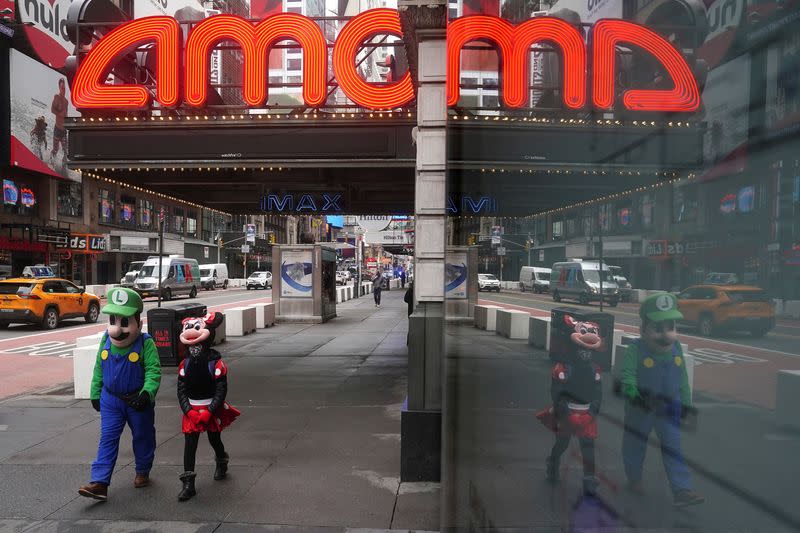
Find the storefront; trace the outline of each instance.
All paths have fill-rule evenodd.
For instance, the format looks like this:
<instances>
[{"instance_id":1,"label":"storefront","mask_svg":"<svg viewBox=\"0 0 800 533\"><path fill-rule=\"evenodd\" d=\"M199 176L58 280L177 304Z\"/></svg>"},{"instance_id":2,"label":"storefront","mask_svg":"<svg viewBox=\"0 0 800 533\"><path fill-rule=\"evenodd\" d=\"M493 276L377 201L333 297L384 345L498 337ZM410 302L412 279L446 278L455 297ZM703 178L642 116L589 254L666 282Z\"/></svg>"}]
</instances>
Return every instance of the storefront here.
<instances>
[{"instance_id":1,"label":"storefront","mask_svg":"<svg viewBox=\"0 0 800 533\"><path fill-rule=\"evenodd\" d=\"M89 284L106 283L111 282L99 280L100 263L98 259L103 255L107 247L107 239L105 235L95 234L70 234L67 242L58 246L59 252L59 268L60 276L82 286Z\"/></svg>"}]
</instances>

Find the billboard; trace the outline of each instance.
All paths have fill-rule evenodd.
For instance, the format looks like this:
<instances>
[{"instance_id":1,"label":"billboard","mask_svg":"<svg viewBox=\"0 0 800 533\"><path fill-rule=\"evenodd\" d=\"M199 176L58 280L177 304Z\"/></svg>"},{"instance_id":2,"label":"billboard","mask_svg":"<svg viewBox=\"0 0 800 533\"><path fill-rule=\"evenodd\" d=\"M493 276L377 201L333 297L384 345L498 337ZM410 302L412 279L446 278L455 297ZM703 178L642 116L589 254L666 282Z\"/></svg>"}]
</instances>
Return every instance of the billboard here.
<instances>
[{"instance_id":1,"label":"billboard","mask_svg":"<svg viewBox=\"0 0 800 533\"><path fill-rule=\"evenodd\" d=\"M63 68L68 55L72 53L74 46L67 36L67 12L73 0L17 0L17 10L26 37L33 51L41 62L53 68ZM0 7L4 2L0 1Z\"/></svg>"},{"instance_id":2,"label":"billboard","mask_svg":"<svg viewBox=\"0 0 800 533\"><path fill-rule=\"evenodd\" d=\"M206 10L201 3L195 0L134 0L134 18L140 18L150 16L160 16L164 15L174 17L180 21L202 20L207 16Z\"/></svg>"},{"instance_id":3,"label":"billboard","mask_svg":"<svg viewBox=\"0 0 800 533\"><path fill-rule=\"evenodd\" d=\"M19 52L11 49L10 56L11 85L10 90L10 130L11 136L10 165L19 167L54 176L79 180L78 172L67 170L67 133L64 127L64 118L80 116L71 103L69 87L64 76Z\"/></svg>"},{"instance_id":4,"label":"billboard","mask_svg":"<svg viewBox=\"0 0 800 533\"><path fill-rule=\"evenodd\" d=\"M466 252L448 253L445 268L445 299L467 299L467 282L469 278L469 270L467 264L467 256Z\"/></svg>"},{"instance_id":5,"label":"billboard","mask_svg":"<svg viewBox=\"0 0 800 533\"><path fill-rule=\"evenodd\" d=\"M281 297L288 298L312 298L313 277L312 250L288 250L282 252L281 257L282 262L280 266L281 288Z\"/></svg>"},{"instance_id":6,"label":"billboard","mask_svg":"<svg viewBox=\"0 0 800 533\"><path fill-rule=\"evenodd\" d=\"M709 73L702 97L708 127L704 144L704 159L706 163L715 163L746 143L748 132L748 108L750 96L750 55L743 55L718 67Z\"/></svg>"}]
</instances>

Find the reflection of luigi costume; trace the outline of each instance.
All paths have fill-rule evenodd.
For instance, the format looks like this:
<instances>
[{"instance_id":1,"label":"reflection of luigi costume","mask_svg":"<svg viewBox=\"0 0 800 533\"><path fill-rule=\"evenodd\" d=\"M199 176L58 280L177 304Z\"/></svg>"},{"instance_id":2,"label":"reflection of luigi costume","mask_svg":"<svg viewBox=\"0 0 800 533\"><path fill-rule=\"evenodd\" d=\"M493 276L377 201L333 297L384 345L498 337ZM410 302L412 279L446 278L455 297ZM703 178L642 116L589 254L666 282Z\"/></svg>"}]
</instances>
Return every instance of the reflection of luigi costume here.
<instances>
[{"instance_id":1,"label":"reflection of luigi costume","mask_svg":"<svg viewBox=\"0 0 800 533\"><path fill-rule=\"evenodd\" d=\"M625 353L622 365L622 391L627 400L625 408L625 428L622 450L625 472L631 486L641 488L642 471L649 434L654 429L660 440L664 467L673 492L676 496L676 504L687 495L700 497L691 492L691 476L681 450L680 421L691 406L691 394L681 346L677 340L658 354L648 346L644 339L638 339L629 346ZM658 323L683 319L675 296L669 293L658 293L647 298L641 305L640 316L645 323Z\"/></svg>"},{"instance_id":2,"label":"reflection of luigi costume","mask_svg":"<svg viewBox=\"0 0 800 533\"><path fill-rule=\"evenodd\" d=\"M101 417L101 434L96 461L92 464L91 483L109 484L118 454L120 436L126 424L131 428L138 486L146 484L146 479L152 466L156 443L154 421L154 400L160 384L161 374L160 362L155 344L149 335L141 332L141 322L140 315L143 309L141 297L133 290L115 287L108 295L108 302L101 311L109 315L112 326L119 320L124 329L133 316L138 318L138 324L130 330L138 335L130 345L121 348L113 345L108 332L103 336L95 364L90 397L95 405L98 400Z\"/></svg>"}]
</instances>

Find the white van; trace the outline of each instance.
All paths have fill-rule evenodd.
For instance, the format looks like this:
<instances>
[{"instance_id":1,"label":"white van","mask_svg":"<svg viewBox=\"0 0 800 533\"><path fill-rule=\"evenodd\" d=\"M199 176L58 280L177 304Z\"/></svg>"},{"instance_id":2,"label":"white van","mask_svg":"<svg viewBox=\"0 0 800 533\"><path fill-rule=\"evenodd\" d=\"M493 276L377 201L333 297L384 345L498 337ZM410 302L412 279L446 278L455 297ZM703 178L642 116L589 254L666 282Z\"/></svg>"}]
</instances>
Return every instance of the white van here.
<instances>
[{"instance_id":1,"label":"white van","mask_svg":"<svg viewBox=\"0 0 800 533\"><path fill-rule=\"evenodd\" d=\"M164 300L170 300L174 296L181 294L187 294L190 298L194 298L201 286L199 265L195 259L189 259L175 254L162 258L161 273L161 295ZM159 261L157 256L150 256L142 267L133 287L143 298L150 296L158 296L158 269Z\"/></svg>"},{"instance_id":2,"label":"white van","mask_svg":"<svg viewBox=\"0 0 800 533\"><path fill-rule=\"evenodd\" d=\"M226 264L219 263L215 264L203 264L199 266L200 270L201 286L206 290L213 290L218 287L222 287L223 289L227 289L228 283L228 270Z\"/></svg>"},{"instance_id":3,"label":"white van","mask_svg":"<svg viewBox=\"0 0 800 533\"><path fill-rule=\"evenodd\" d=\"M557 263L553 265L550 283L550 291L555 302L559 302L564 298L574 299L585 305L592 301L599 301L601 298L614 308L620 300L619 289L607 264L603 263L602 269L597 261L572 261ZM601 275L602 277L602 296L600 292Z\"/></svg>"},{"instance_id":4,"label":"white van","mask_svg":"<svg viewBox=\"0 0 800 533\"><path fill-rule=\"evenodd\" d=\"M527 290L537 293L541 293L548 292L550 283L551 269L542 267L522 266L519 277L520 288L523 293Z\"/></svg>"}]
</instances>

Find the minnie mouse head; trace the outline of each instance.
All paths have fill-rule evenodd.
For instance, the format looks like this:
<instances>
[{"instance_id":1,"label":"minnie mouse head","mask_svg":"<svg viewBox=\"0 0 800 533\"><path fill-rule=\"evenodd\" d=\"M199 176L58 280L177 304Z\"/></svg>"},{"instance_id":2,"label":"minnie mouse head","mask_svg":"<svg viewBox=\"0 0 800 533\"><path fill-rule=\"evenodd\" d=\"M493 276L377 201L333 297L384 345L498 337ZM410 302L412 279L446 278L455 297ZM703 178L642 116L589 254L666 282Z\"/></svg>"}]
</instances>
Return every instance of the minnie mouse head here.
<instances>
[{"instance_id":1,"label":"minnie mouse head","mask_svg":"<svg viewBox=\"0 0 800 533\"><path fill-rule=\"evenodd\" d=\"M191 317L185 318L182 322L182 331L180 335L180 340L182 344L189 346L209 346L213 343L216 328L222 323L223 317L222 313L216 312L207 314L205 317Z\"/></svg>"},{"instance_id":2,"label":"minnie mouse head","mask_svg":"<svg viewBox=\"0 0 800 533\"><path fill-rule=\"evenodd\" d=\"M572 341L581 349L597 351L603 350L604 344L603 339L600 335L600 329L599 324L589 321L579 321L570 315L565 315L564 320L568 327L574 330L570 336Z\"/></svg>"}]
</instances>

